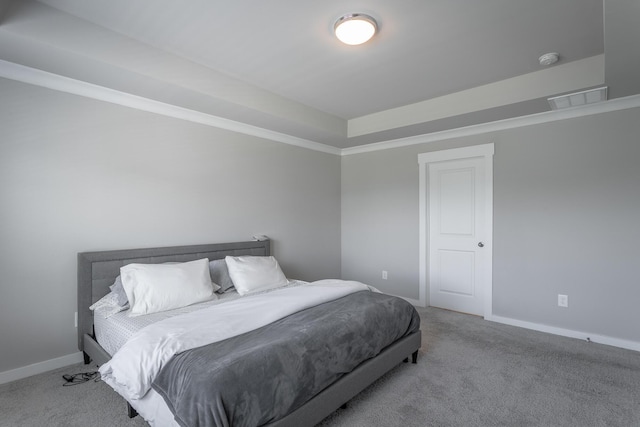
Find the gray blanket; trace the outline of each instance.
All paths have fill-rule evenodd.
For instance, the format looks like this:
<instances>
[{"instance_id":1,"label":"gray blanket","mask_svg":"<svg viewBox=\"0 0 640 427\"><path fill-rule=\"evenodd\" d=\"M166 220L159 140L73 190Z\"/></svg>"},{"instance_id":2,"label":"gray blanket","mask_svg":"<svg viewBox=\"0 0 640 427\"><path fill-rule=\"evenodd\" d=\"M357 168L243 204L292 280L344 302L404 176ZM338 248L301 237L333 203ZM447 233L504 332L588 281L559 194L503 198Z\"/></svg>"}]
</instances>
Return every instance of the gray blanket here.
<instances>
[{"instance_id":1,"label":"gray blanket","mask_svg":"<svg viewBox=\"0 0 640 427\"><path fill-rule=\"evenodd\" d=\"M393 342L419 329L419 316L413 306L399 298L367 291L363 291L296 313L264 327L239 336L181 353L173 357L154 381L153 388L162 395L180 425L185 427L258 426L280 419L303 404L325 388L366 360L374 357Z\"/></svg>"}]
</instances>

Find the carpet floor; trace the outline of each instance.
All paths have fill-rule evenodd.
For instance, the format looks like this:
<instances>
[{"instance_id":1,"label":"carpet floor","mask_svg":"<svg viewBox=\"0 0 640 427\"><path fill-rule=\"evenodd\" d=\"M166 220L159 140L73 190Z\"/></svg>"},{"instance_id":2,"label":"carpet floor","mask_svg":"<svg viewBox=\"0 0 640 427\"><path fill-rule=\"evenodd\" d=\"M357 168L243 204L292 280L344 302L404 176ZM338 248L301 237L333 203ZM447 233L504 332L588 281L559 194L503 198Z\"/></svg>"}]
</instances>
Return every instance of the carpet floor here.
<instances>
[{"instance_id":1,"label":"carpet floor","mask_svg":"<svg viewBox=\"0 0 640 427\"><path fill-rule=\"evenodd\" d=\"M417 364L401 364L353 399L345 409L338 410L323 421L318 427L342 427L401 426L405 427L488 426L574 426L578 427L603 426L640 427L640 353L490 322L476 317L432 308L418 309L422 319L423 343ZM139 427L148 425L139 417L128 419L124 401L104 383L93 381L65 388L62 375L91 370L80 364L0 385L0 427L58 426L107 427L118 426Z\"/></svg>"}]
</instances>

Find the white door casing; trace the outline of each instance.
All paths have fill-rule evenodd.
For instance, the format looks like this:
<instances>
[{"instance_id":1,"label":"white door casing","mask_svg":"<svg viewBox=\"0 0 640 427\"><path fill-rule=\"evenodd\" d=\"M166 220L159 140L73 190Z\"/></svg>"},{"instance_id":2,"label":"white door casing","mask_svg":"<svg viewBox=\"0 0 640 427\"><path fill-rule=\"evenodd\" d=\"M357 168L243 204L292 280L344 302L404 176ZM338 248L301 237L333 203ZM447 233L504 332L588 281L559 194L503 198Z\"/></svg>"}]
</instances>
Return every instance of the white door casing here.
<instances>
[{"instance_id":1,"label":"white door casing","mask_svg":"<svg viewBox=\"0 0 640 427\"><path fill-rule=\"evenodd\" d=\"M419 154L420 180L420 263L420 303L488 317L492 311L492 178L494 145L490 144Z\"/></svg>"}]
</instances>

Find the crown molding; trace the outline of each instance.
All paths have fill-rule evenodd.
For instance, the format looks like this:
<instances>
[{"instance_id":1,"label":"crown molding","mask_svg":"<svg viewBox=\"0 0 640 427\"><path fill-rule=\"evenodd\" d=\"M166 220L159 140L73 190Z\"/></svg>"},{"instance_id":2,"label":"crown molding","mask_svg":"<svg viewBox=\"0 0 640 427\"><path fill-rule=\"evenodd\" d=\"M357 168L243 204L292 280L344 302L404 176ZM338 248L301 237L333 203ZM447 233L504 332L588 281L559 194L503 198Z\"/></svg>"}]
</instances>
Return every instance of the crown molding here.
<instances>
[{"instance_id":1,"label":"crown molding","mask_svg":"<svg viewBox=\"0 0 640 427\"><path fill-rule=\"evenodd\" d=\"M248 135L268 140L335 155L340 155L341 149L324 144L232 120L190 109L169 104L140 96L127 93L33 68L0 59L0 77L80 96L179 119Z\"/></svg>"},{"instance_id":2,"label":"crown molding","mask_svg":"<svg viewBox=\"0 0 640 427\"><path fill-rule=\"evenodd\" d=\"M348 125L348 137L356 137L426 123L437 120L515 104L565 93L574 92L588 87L601 86L605 81L605 58L603 53L595 56L568 62L521 75L414 103L389 109L350 119Z\"/></svg>"},{"instance_id":3,"label":"crown molding","mask_svg":"<svg viewBox=\"0 0 640 427\"><path fill-rule=\"evenodd\" d=\"M562 120L640 107L640 94L603 102L559 110L545 112L519 117L507 119L437 132L392 140L360 146L342 149L340 154L344 156L398 148L475 135Z\"/></svg>"},{"instance_id":4,"label":"crown molding","mask_svg":"<svg viewBox=\"0 0 640 427\"><path fill-rule=\"evenodd\" d=\"M611 100L599 103L502 120L459 128L386 141L342 149L324 144L209 114L127 93L3 60L0 60L0 77L80 96L192 122L312 150L340 156L352 155L398 148L469 136L568 119L640 107L640 94Z\"/></svg>"}]
</instances>

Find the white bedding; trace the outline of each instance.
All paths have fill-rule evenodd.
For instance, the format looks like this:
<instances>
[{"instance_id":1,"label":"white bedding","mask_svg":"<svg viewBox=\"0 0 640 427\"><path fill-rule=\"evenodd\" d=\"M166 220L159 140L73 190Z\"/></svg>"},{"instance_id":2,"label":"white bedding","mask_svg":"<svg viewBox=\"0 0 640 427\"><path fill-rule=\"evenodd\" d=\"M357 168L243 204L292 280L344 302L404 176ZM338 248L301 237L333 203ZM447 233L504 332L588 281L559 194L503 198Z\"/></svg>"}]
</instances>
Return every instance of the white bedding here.
<instances>
[{"instance_id":1,"label":"white bedding","mask_svg":"<svg viewBox=\"0 0 640 427\"><path fill-rule=\"evenodd\" d=\"M278 289L267 293L242 297L220 303L198 310L167 318L145 326L137 332L114 354L112 359L100 367L102 379L127 400L153 425L161 425L158 420L153 421L160 406L157 395L152 391L148 393L155 376L173 355L183 351L226 339L253 330L307 308L340 298L352 293L365 290L375 290L359 282L335 280L323 280L302 285ZM167 425L173 425L170 421L165 419ZM165 405L162 411L168 410Z\"/></svg>"},{"instance_id":2,"label":"white bedding","mask_svg":"<svg viewBox=\"0 0 640 427\"><path fill-rule=\"evenodd\" d=\"M176 316L205 308L241 297L236 291L230 291L220 295L215 299L173 310L160 312L142 316L130 317L127 310L112 315L106 318L102 315L103 308L96 308L94 318L94 324L96 339L100 346L112 356L125 344L132 336L143 328L159 321L167 319Z\"/></svg>"}]
</instances>

